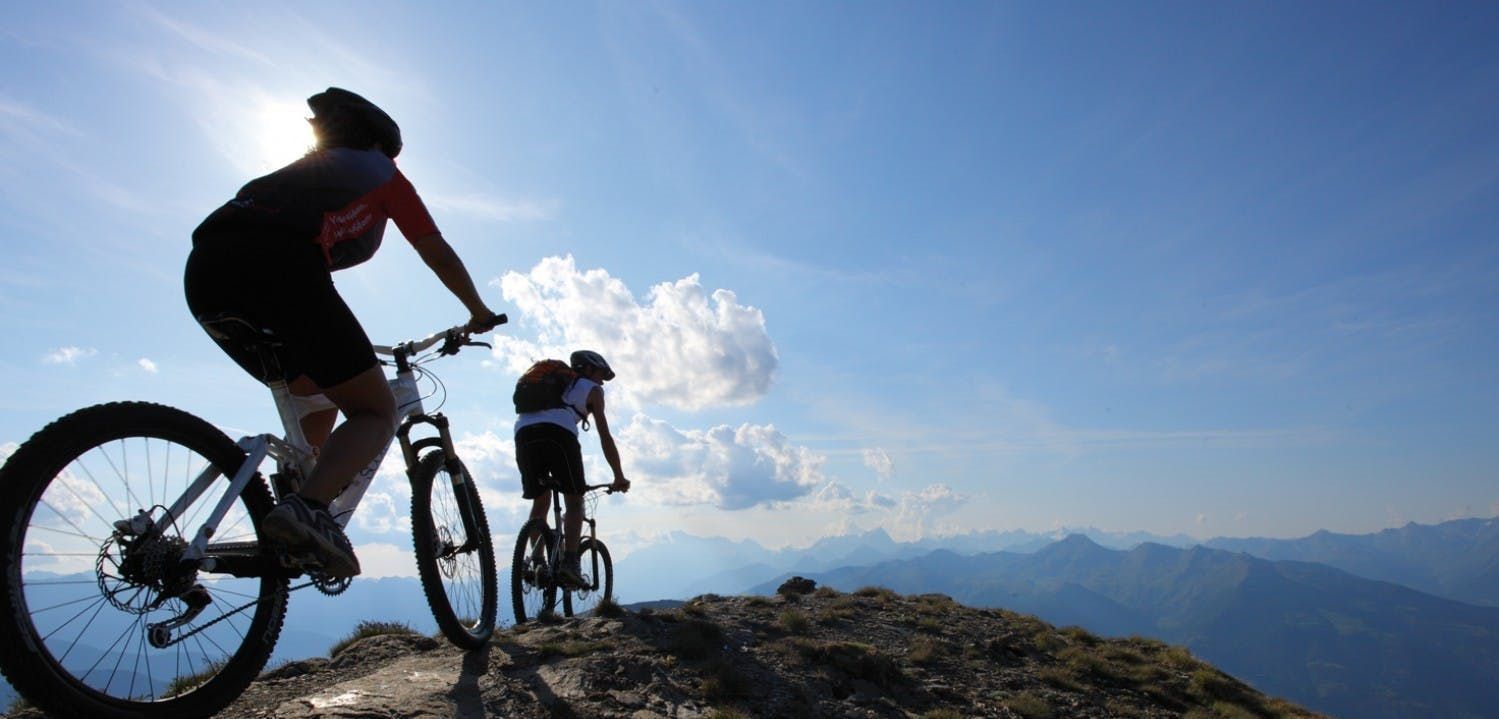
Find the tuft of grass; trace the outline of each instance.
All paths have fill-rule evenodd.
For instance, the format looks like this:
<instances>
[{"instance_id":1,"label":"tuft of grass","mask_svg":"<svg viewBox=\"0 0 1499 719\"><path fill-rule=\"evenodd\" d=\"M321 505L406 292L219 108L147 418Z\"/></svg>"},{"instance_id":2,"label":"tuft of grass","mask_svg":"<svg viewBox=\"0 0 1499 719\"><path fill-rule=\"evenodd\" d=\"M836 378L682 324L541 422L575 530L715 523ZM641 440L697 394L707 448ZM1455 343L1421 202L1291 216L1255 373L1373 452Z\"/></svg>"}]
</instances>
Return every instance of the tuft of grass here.
<instances>
[{"instance_id":1,"label":"tuft of grass","mask_svg":"<svg viewBox=\"0 0 1499 719\"><path fill-rule=\"evenodd\" d=\"M734 700L749 696L752 688L747 678L728 661L722 658L718 658L711 661L706 668L706 675L699 686L704 698L710 701Z\"/></svg>"},{"instance_id":2,"label":"tuft of grass","mask_svg":"<svg viewBox=\"0 0 1499 719\"><path fill-rule=\"evenodd\" d=\"M817 616L817 621L822 624L833 624L842 621L846 621L855 618L858 614L856 610L848 607L830 606L820 611Z\"/></svg>"},{"instance_id":3,"label":"tuft of grass","mask_svg":"<svg viewBox=\"0 0 1499 719\"><path fill-rule=\"evenodd\" d=\"M841 592L829 586L819 586L812 594L814 597L826 599L835 598L841 596Z\"/></svg>"},{"instance_id":4,"label":"tuft of grass","mask_svg":"<svg viewBox=\"0 0 1499 719\"><path fill-rule=\"evenodd\" d=\"M162 697L172 697L181 695L189 692L213 678L224 666L226 662L222 661L213 661L201 671L191 675L179 676L174 678L163 691Z\"/></svg>"},{"instance_id":5,"label":"tuft of grass","mask_svg":"<svg viewBox=\"0 0 1499 719\"><path fill-rule=\"evenodd\" d=\"M733 707L721 707L715 709L708 715L709 719L750 719L749 715Z\"/></svg>"},{"instance_id":6,"label":"tuft of grass","mask_svg":"<svg viewBox=\"0 0 1499 719\"><path fill-rule=\"evenodd\" d=\"M855 591L853 595L878 600L876 604L885 605L895 600L899 597L895 592L885 587L871 586L866 586Z\"/></svg>"},{"instance_id":7,"label":"tuft of grass","mask_svg":"<svg viewBox=\"0 0 1499 719\"><path fill-rule=\"evenodd\" d=\"M392 635L421 636L415 629L405 622L397 622L364 620L358 623L352 633L331 646L328 652L329 657L335 657L345 649L358 640L373 636Z\"/></svg>"},{"instance_id":8,"label":"tuft of grass","mask_svg":"<svg viewBox=\"0 0 1499 719\"><path fill-rule=\"evenodd\" d=\"M914 663L925 664L934 662L944 655L950 653L953 648L947 642L923 637L920 637L912 641L907 653L907 658Z\"/></svg>"},{"instance_id":9,"label":"tuft of grass","mask_svg":"<svg viewBox=\"0 0 1499 719\"><path fill-rule=\"evenodd\" d=\"M934 617L927 616L919 618L916 622L916 627L923 631L934 633L941 633L944 627L943 622Z\"/></svg>"},{"instance_id":10,"label":"tuft of grass","mask_svg":"<svg viewBox=\"0 0 1499 719\"><path fill-rule=\"evenodd\" d=\"M887 689L906 678L896 661L871 645L850 641L822 642L801 637L791 637L784 641L782 652L797 654L815 665L834 668L852 676L863 679Z\"/></svg>"},{"instance_id":11,"label":"tuft of grass","mask_svg":"<svg viewBox=\"0 0 1499 719\"><path fill-rule=\"evenodd\" d=\"M855 642L842 641L826 645L823 653L825 660L846 672L884 688L889 688L905 677L894 660L871 645Z\"/></svg>"},{"instance_id":12,"label":"tuft of grass","mask_svg":"<svg viewBox=\"0 0 1499 719\"><path fill-rule=\"evenodd\" d=\"M1101 640L1096 636L1079 626L1067 626L1058 630L1059 634L1071 641L1082 646L1089 647L1097 645Z\"/></svg>"},{"instance_id":13,"label":"tuft of grass","mask_svg":"<svg viewBox=\"0 0 1499 719\"><path fill-rule=\"evenodd\" d=\"M865 597L856 594L854 595L842 595L835 599L830 606L837 609L858 610L862 609L865 605Z\"/></svg>"},{"instance_id":14,"label":"tuft of grass","mask_svg":"<svg viewBox=\"0 0 1499 719\"><path fill-rule=\"evenodd\" d=\"M1056 667L1044 667L1037 671L1037 676L1045 683L1055 688L1075 692L1084 692L1085 688L1070 672Z\"/></svg>"},{"instance_id":15,"label":"tuft of grass","mask_svg":"<svg viewBox=\"0 0 1499 719\"><path fill-rule=\"evenodd\" d=\"M1216 702L1211 706L1215 714L1219 719L1260 719L1261 715L1238 705L1225 702Z\"/></svg>"},{"instance_id":16,"label":"tuft of grass","mask_svg":"<svg viewBox=\"0 0 1499 719\"><path fill-rule=\"evenodd\" d=\"M628 612L612 597L603 597L592 611L595 616L607 618L619 618L625 616Z\"/></svg>"},{"instance_id":17,"label":"tuft of grass","mask_svg":"<svg viewBox=\"0 0 1499 719\"><path fill-rule=\"evenodd\" d=\"M753 595L746 598L746 603L749 607L760 608L771 606L776 603L768 597L757 595Z\"/></svg>"},{"instance_id":18,"label":"tuft of grass","mask_svg":"<svg viewBox=\"0 0 1499 719\"><path fill-rule=\"evenodd\" d=\"M1004 700L1004 705L1024 719L1053 719L1056 714L1048 703L1038 696L1030 692L1022 692Z\"/></svg>"},{"instance_id":19,"label":"tuft of grass","mask_svg":"<svg viewBox=\"0 0 1499 719\"><path fill-rule=\"evenodd\" d=\"M945 708L939 708L930 710L921 715L921 719L964 719L965 716L954 710Z\"/></svg>"},{"instance_id":20,"label":"tuft of grass","mask_svg":"<svg viewBox=\"0 0 1499 719\"><path fill-rule=\"evenodd\" d=\"M957 604L951 597L942 594L931 593L919 595L915 600L917 611L923 615L934 616L945 616L957 608Z\"/></svg>"},{"instance_id":21,"label":"tuft of grass","mask_svg":"<svg viewBox=\"0 0 1499 719\"><path fill-rule=\"evenodd\" d=\"M721 648L723 640L723 631L717 624L699 619L688 618L676 625L666 639L664 649L671 654L685 660L699 660L709 657Z\"/></svg>"},{"instance_id":22,"label":"tuft of grass","mask_svg":"<svg viewBox=\"0 0 1499 719\"><path fill-rule=\"evenodd\" d=\"M810 622L805 614L794 609L790 609L781 613L778 619L779 624L786 632L794 634L799 634L804 632L810 627Z\"/></svg>"},{"instance_id":23,"label":"tuft of grass","mask_svg":"<svg viewBox=\"0 0 1499 719\"><path fill-rule=\"evenodd\" d=\"M1068 647L1064 639L1047 625L1042 624L1030 636L1031 643L1037 650L1049 654L1054 654Z\"/></svg>"},{"instance_id":24,"label":"tuft of grass","mask_svg":"<svg viewBox=\"0 0 1499 719\"><path fill-rule=\"evenodd\" d=\"M552 656L575 657L591 654L603 649L609 648L613 644L602 641L589 641L573 639L542 643L536 650L543 656Z\"/></svg>"},{"instance_id":25,"label":"tuft of grass","mask_svg":"<svg viewBox=\"0 0 1499 719\"><path fill-rule=\"evenodd\" d=\"M1253 696L1249 688L1231 677L1211 667L1205 666L1192 673L1188 690L1194 695L1209 702L1226 702L1234 704L1241 704L1248 700L1253 701Z\"/></svg>"}]
</instances>

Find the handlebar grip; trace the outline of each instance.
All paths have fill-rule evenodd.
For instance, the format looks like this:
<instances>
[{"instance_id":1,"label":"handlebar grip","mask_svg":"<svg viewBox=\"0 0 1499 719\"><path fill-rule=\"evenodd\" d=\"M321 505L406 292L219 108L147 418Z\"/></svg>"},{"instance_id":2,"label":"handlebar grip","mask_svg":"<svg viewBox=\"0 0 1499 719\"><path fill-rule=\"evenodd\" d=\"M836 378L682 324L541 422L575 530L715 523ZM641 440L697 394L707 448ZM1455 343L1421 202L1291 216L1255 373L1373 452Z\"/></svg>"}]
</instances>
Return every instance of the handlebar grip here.
<instances>
[{"instance_id":1,"label":"handlebar grip","mask_svg":"<svg viewBox=\"0 0 1499 719\"><path fill-rule=\"evenodd\" d=\"M504 313L494 313L486 322L485 331L495 328L508 322L508 316Z\"/></svg>"}]
</instances>

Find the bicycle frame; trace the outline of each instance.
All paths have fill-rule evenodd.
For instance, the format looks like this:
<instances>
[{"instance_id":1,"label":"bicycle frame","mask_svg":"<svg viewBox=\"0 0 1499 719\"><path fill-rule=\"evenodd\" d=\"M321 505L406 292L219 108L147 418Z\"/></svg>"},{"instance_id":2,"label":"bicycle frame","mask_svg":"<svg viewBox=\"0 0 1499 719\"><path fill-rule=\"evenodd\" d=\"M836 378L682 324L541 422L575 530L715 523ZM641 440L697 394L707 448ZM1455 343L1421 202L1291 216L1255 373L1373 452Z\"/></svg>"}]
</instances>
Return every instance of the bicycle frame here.
<instances>
[{"instance_id":1,"label":"bicycle frame","mask_svg":"<svg viewBox=\"0 0 1499 719\"><path fill-rule=\"evenodd\" d=\"M564 495L557 488L549 488L552 495L552 511L557 529L555 533L554 545L548 565L549 576L556 578L558 567L565 549L565 533L563 522L562 506ZM590 591L597 591L599 587L598 553L591 553L592 561ZM597 541L596 526L596 518L585 511L583 521L587 526L587 537L593 541ZM584 497L590 492L602 489L608 491L611 485L603 484L585 486ZM583 535L581 531L579 541L581 547ZM584 507L588 506L585 499Z\"/></svg>"},{"instance_id":2,"label":"bicycle frame","mask_svg":"<svg viewBox=\"0 0 1499 719\"><path fill-rule=\"evenodd\" d=\"M396 432L376 456L330 504L330 513L341 526L347 526L385 457L391 443L399 440L408 474L415 468L424 449L441 448L450 463L456 463L457 453L452 441L447 418L440 414L426 415L418 389L412 357L442 340L450 341L462 328L454 328L420 340L391 347L375 345L375 353L392 357L397 376L389 381L397 406ZM230 487L198 530L182 557L183 562L197 562L204 571L219 571L219 560L212 555L210 541L219 525L267 457L275 459L280 473L293 473L299 478L306 477L315 464L316 455L300 427L303 414L334 406L324 398L300 398L293 395L284 379L267 383L286 434L281 438L268 434L242 437L236 444L248 455L230 481ZM209 465L166 510L165 521L169 524L179 517L220 477L220 470ZM462 490L457 495L466 527L479 527ZM130 521L131 530L138 535L150 531L149 518L144 512ZM412 440L409 433L418 425L431 425L438 436ZM276 499L300 485L300 478L289 486L272 481ZM238 576L248 576L254 569L247 567L225 568ZM463 472L450 472L454 483L463 483Z\"/></svg>"}]
</instances>

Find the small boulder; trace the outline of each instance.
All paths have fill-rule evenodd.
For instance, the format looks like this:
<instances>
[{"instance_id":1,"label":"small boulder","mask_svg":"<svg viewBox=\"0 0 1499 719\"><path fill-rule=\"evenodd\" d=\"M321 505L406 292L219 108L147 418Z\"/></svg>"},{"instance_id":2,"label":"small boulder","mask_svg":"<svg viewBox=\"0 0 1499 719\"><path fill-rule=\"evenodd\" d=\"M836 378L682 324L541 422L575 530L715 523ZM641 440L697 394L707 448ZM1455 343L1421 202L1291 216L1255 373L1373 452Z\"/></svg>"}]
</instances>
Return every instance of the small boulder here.
<instances>
[{"instance_id":1,"label":"small boulder","mask_svg":"<svg viewBox=\"0 0 1499 719\"><path fill-rule=\"evenodd\" d=\"M799 576L794 576L780 585L777 590L778 594L784 596L801 595L810 594L817 588L816 581Z\"/></svg>"}]
</instances>

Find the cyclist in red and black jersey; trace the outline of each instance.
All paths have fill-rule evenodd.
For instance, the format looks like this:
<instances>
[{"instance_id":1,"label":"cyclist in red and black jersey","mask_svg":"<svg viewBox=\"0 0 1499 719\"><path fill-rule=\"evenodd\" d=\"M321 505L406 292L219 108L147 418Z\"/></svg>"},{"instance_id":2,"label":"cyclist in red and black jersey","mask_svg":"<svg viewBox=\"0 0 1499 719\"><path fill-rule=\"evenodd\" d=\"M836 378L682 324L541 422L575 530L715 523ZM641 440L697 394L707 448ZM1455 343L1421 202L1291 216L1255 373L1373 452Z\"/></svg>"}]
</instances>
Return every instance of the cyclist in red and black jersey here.
<instances>
[{"instance_id":1,"label":"cyclist in red and black jersey","mask_svg":"<svg viewBox=\"0 0 1499 719\"><path fill-rule=\"evenodd\" d=\"M392 219L426 264L471 314L470 331L489 329L494 313L485 305L461 259L441 235L418 194L392 161L403 147L398 126L385 112L358 95L335 87L308 98L317 145L311 152L284 168L246 184L233 199L214 212L193 232L193 249L186 266L185 287L189 307L196 317L232 311L274 332L284 343L280 358L293 395L307 397L322 394L337 407L309 414L302 419L304 434L319 451L318 463L297 494L286 497L265 519L264 532L294 549L314 552L329 577L355 576L360 570L349 540L327 512L328 503L389 443L395 427L395 403L365 331L335 290L330 273L368 260L380 246L387 220ZM229 342L218 343L247 372L266 381L256 356ZM347 419L334 429L339 409Z\"/></svg>"}]
</instances>

